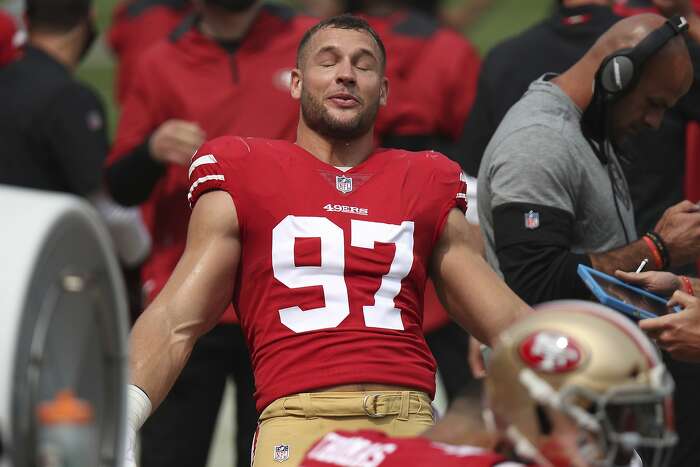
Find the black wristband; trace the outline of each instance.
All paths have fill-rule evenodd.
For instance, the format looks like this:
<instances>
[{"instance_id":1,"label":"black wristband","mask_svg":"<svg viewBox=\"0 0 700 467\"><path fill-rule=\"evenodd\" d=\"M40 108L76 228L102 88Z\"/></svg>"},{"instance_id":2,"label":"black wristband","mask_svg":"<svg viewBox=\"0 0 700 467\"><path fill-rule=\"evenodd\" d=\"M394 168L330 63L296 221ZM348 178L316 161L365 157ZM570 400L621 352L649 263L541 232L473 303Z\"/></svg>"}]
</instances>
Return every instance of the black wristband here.
<instances>
[{"instance_id":1,"label":"black wristband","mask_svg":"<svg viewBox=\"0 0 700 467\"><path fill-rule=\"evenodd\" d=\"M645 235L652 240L660 254L662 259L662 269L665 269L670 266L670 258L669 251L665 243L662 238L658 233L652 231L648 231Z\"/></svg>"}]
</instances>

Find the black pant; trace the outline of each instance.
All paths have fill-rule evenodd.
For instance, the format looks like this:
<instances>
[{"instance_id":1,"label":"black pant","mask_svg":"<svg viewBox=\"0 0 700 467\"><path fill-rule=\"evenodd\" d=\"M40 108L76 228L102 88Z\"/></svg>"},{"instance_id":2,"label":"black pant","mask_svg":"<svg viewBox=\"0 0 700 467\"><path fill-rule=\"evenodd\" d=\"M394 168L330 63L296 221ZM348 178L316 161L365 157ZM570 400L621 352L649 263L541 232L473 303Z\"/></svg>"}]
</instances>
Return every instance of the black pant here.
<instances>
[{"instance_id":1,"label":"black pant","mask_svg":"<svg viewBox=\"0 0 700 467\"><path fill-rule=\"evenodd\" d=\"M240 327L232 324L220 324L197 342L187 364L166 399L144 425L141 431L141 467L205 467L226 383L227 377L232 376L236 385L237 421L236 447L237 451L237 467L250 467L250 449L258 418L253 399L254 383L249 355Z\"/></svg>"},{"instance_id":2,"label":"black pant","mask_svg":"<svg viewBox=\"0 0 700 467\"><path fill-rule=\"evenodd\" d=\"M449 403L473 380L468 364L469 335L463 329L453 322L451 322L425 335L426 341L436 360L447 395Z\"/></svg>"}]
</instances>

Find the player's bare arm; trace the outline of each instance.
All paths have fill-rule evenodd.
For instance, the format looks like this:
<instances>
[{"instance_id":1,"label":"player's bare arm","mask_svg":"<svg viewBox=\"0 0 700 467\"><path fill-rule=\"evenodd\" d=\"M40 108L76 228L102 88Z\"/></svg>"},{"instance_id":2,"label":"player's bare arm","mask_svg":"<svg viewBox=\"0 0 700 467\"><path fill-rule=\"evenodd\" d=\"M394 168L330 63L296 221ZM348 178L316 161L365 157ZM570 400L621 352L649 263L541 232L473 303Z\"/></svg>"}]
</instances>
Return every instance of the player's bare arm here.
<instances>
[{"instance_id":1,"label":"player's bare arm","mask_svg":"<svg viewBox=\"0 0 700 467\"><path fill-rule=\"evenodd\" d=\"M130 338L130 366L132 383L144 390L149 397L154 408L160 404L180 373L189 356L197 338L213 327L231 300L240 253L239 230L235 206L230 196L221 190L203 194L193 210L190 221L186 248L177 266L164 289L136 322Z\"/></svg>"},{"instance_id":2,"label":"player's bare arm","mask_svg":"<svg viewBox=\"0 0 700 467\"><path fill-rule=\"evenodd\" d=\"M431 267L431 275L440 298L448 312L456 322L480 341L492 345L499 333L521 316L532 310L516 295L489 266L474 246L474 242L470 238L469 226L463 214L457 209L453 209L448 216L446 224L433 252Z\"/></svg>"}]
</instances>

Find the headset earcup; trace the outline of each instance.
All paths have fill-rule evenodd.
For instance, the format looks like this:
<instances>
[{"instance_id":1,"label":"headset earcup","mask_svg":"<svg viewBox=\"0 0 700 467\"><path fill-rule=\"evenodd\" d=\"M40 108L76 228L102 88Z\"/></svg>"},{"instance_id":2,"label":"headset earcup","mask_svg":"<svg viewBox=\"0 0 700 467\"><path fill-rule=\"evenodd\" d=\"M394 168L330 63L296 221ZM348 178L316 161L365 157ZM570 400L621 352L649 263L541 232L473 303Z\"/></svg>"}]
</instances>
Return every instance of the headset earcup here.
<instances>
[{"instance_id":1,"label":"headset earcup","mask_svg":"<svg viewBox=\"0 0 700 467\"><path fill-rule=\"evenodd\" d=\"M633 61L628 57L624 55L616 54L606 60L600 70L600 84L607 93L613 95L622 93L626 91L634 80L635 74L635 66Z\"/></svg>"}]
</instances>

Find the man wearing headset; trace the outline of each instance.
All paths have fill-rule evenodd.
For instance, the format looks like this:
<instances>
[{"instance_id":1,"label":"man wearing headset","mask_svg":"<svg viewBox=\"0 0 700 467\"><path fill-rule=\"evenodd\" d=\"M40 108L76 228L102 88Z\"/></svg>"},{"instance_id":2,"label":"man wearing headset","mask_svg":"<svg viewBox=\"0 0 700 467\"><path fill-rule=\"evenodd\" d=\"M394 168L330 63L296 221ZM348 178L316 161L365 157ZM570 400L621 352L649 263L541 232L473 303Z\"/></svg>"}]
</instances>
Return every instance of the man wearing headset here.
<instances>
[{"instance_id":1,"label":"man wearing headset","mask_svg":"<svg viewBox=\"0 0 700 467\"><path fill-rule=\"evenodd\" d=\"M579 263L610 273L617 269L634 270L643 258L651 258L655 270L688 263L700 256L700 210L691 202L683 202L668 209L653 231L637 239L629 190L619 165L617 148L628 137L645 128L658 128L666 110L674 105L691 87L693 71L686 46L680 34L688 25L683 17L675 17L668 21L658 15L646 14L622 20L610 28L578 62L560 76L546 75L533 83L520 101L510 109L487 147L479 173L478 207L489 262L525 301L532 304L559 298L587 298L588 291L575 272Z\"/></svg>"}]
</instances>

